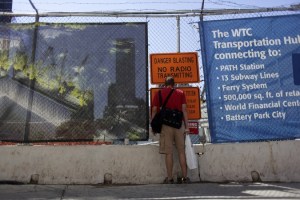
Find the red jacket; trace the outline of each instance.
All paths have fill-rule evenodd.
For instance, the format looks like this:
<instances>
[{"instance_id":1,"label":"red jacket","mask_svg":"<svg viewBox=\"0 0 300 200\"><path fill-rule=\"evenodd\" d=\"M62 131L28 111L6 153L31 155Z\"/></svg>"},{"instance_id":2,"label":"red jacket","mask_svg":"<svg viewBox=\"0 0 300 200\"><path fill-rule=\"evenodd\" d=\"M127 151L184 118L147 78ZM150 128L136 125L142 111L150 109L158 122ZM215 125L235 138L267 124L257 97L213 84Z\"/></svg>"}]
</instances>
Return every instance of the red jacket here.
<instances>
[{"instance_id":1,"label":"red jacket","mask_svg":"<svg viewBox=\"0 0 300 200\"><path fill-rule=\"evenodd\" d=\"M182 111L182 104L186 104L186 99L185 95L183 91L179 89L174 89L174 90L167 103L166 107L172 109L176 109ZM170 92L172 88L167 87L161 89L162 101L162 105ZM161 106L159 102L159 92L157 92L154 97L152 104L152 106L156 106L158 108Z\"/></svg>"}]
</instances>

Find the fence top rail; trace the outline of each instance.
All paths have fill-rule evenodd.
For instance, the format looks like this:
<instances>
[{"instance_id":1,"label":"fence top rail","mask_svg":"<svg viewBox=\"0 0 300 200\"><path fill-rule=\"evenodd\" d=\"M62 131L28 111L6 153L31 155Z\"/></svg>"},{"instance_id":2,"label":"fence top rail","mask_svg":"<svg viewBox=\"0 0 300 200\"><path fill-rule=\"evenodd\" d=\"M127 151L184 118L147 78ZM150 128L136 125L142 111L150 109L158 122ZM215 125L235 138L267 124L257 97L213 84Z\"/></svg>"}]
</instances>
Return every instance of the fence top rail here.
<instances>
[{"instance_id":1,"label":"fence top rail","mask_svg":"<svg viewBox=\"0 0 300 200\"><path fill-rule=\"evenodd\" d=\"M88 17L92 16L107 17L167 17L184 16L184 17L204 15L212 15L235 14L253 13L264 12L287 11L300 11L300 6L292 6L290 7L278 7L270 8L248 9L217 9L195 10L183 10L167 11L133 12L107 11L91 12L46 12L38 13L39 17L59 17L84 16ZM0 15L9 16L31 16L33 17L37 15L36 13L20 13L4 12L0 12Z\"/></svg>"}]
</instances>

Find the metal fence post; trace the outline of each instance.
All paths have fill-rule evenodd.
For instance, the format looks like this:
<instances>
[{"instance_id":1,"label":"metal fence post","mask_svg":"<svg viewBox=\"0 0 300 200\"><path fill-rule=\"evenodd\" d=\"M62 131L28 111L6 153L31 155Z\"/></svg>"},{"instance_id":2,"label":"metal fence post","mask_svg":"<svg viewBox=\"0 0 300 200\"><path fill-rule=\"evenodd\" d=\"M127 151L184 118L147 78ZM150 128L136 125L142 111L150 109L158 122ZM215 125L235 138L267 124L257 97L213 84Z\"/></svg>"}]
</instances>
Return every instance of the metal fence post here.
<instances>
[{"instance_id":1,"label":"metal fence post","mask_svg":"<svg viewBox=\"0 0 300 200\"><path fill-rule=\"evenodd\" d=\"M180 50L180 16L176 16L177 24L177 51L179 54Z\"/></svg>"},{"instance_id":2,"label":"metal fence post","mask_svg":"<svg viewBox=\"0 0 300 200\"><path fill-rule=\"evenodd\" d=\"M29 142L30 126L31 117L32 111L33 98L34 92L35 82L35 78L31 80L30 81L30 89L28 99L28 104L26 117L25 128L24 138L24 142L27 143ZM29 0L30 3L33 8L36 12L35 23L33 36L32 47L31 64L33 64L35 63L35 59L37 42L38 27L39 19L39 15L38 11L35 7L33 3Z\"/></svg>"}]
</instances>

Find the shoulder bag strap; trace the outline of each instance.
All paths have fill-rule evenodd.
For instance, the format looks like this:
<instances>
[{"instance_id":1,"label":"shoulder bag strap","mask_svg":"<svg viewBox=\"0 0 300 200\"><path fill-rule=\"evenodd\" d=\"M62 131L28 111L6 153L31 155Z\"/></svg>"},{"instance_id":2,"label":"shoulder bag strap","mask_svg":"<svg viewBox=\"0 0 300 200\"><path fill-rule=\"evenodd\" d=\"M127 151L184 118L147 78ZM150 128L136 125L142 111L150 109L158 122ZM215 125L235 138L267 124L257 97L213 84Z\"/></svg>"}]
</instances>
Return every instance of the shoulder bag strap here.
<instances>
[{"instance_id":1,"label":"shoulder bag strap","mask_svg":"<svg viewBox=\"0 0 300 200\"><path fill-rule=\"evenodd\" d=\"M162 101L161 90L158 91L159 95L158 93L159 97L159 104L161 108L162 105Z\"/></svg>"},{"instance_id":2,"label":"shoulder bag strap","mask_svg":"<svg viewBox=\"0 0 300 200\"><path fill-rule=\"evenodd\" d=\"M174 90L173 88L168 95L165 101L164 100L164 105L163 103L162 107L163 109L166 105L170 97ZM159 93L160 97L161 99L161 93Z\"/></svg>"}]
</instances>

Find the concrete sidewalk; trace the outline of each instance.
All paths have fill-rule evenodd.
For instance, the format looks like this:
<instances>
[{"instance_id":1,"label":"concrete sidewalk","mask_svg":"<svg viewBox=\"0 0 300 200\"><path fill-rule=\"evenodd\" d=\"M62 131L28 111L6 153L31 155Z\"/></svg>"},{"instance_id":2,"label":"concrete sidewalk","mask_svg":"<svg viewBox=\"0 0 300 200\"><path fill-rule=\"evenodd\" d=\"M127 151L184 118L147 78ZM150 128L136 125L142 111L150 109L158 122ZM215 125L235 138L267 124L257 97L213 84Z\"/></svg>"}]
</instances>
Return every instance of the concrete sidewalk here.
<instances>
[{"instance_id":1,"label":"concrete sidewalk","mask_svg":"<svg viewBox=\"0 0 300 200\"><path fill-rule=\"evenodd\" d=\"M45 199L58 200L97 200L101 199L105 200L118 199L138 199L143 200L186 199L190 199L194 200L199 199L244 199L259 200L266 199L270 200L285 199L300 199L300 183L227 183L223 184L213 183L194 183L190 184L176 184L170 185L160 184L138 185L20 185L0 184L0 200L41 200Z\"/></svg>"}]
</instances>

